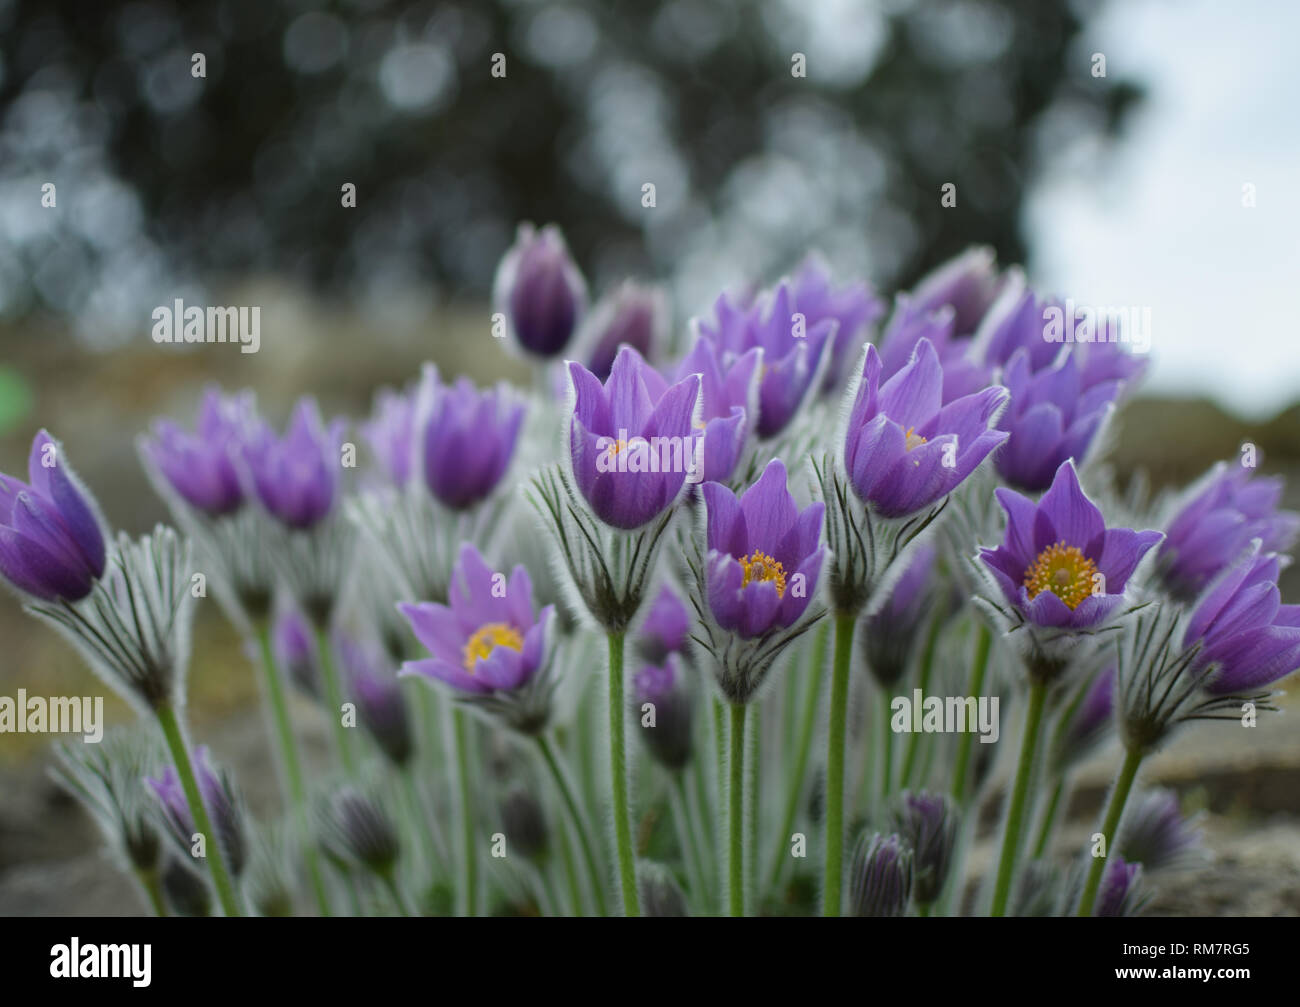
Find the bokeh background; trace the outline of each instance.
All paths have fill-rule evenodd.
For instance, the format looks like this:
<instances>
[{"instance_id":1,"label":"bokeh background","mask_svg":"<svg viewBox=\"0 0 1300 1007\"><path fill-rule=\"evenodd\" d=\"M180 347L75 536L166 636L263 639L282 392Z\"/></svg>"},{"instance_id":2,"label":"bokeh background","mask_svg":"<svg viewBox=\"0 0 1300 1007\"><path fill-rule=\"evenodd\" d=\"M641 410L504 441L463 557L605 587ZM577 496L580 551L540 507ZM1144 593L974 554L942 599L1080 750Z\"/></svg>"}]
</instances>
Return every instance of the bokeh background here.
<instances>
[{"instance_id":1,"label":"bokeh background","mask_svg":"<svg viewBox=\"0 0 1300 1007\"><path fill-rule=\"evenodd\" d=\"M61 439L114 525L138 533L166 516L135 461L133 439L157 413L189 419L205 382L255 388L264 413L280 422L294 397L311 390L329 411L364 414L377 387L408 382L424 359L483 380L525 375L488 332L491 277L520 220L559 223L595 294L632 274L670 287L678 337L725 285L769 282L817 247L841 276L864 276L888 296L968 244L990 244L1004 263L1023 262L1036 285L1081 301L1152 309L1151 381L1122 414L1114 456L1122 477L1143 469L1157 486L1187 481L1249 440L1261 448L1265 469L1293 475L1288 505L1300 505L1300 355L1291 295L1300 265L1300 135L1292 124L1300 79L1290 42L1300 31L1300 9L1282 0L1232 4L1039 0L671 0L661 3L584 0L103 2L0 0L0 471L23 470L32 433L43 425ZM45 779L47 737L0 735L0 912L133 911L100 876L91 826ZM1273 725L1239 750L1218 752L1214 770L1175 750L1163 772L1211 810L1244 874L1223 880L1238 896L1296 841L1300 752L1292 731ZM210 612L198 625L192 691L196 724L263 758L253 677L231 632ZM0 597L0 693L84 694L93 688L79 660ZM261 349L155 346L150 311L179 297L190 303L261 306ZM1254 910L1300 912L1296 890ZM957 206L940 206L940 187L956 183ZM506 77L491 76L493 53L506 54ZM340 205L343 184L356 185L356 208ZM1300 582L1288 574L1285 600L1300 601ZM192 54L204 54L206 78L192 77ZM643 183L656 185L656 207L642 206ZM56 185L56 206L41 206L44 183ZM807 77L791 76L794 54L806 58ZM110 719L130 716L109 696ZM1083 788L1078 814L1099 796Z\"/></svg>"}]
</instances>

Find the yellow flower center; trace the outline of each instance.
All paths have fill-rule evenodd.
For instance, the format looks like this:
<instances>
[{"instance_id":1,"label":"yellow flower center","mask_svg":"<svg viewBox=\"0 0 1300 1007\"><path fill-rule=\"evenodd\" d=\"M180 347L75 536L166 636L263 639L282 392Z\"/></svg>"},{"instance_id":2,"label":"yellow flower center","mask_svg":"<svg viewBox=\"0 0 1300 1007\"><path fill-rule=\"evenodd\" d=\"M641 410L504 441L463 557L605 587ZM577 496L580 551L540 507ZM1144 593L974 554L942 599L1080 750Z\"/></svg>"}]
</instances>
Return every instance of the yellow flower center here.
<instances>
[{"instance_id":1,"label":"yellow flower center","mask_svg":"<svg viewBox=\"0 0 1300 1007\"><path fill-rule=\"evenodd\" d=\"M781 563L763 552L757 550L750 556L740 560L744 572L742 586L747 585L753 581L762 582L772 582L775 586L779 597L783 597L786 587L786 575Z\"/></svg>"},{"instance_id":2,"label":"yellow flower center","mask_svg":"<svg viewBox=\"0 0 1300 1007\"><path fill-rule=\"evenodd\" d=\"M1065 545L1061 540L1043 550L1025 574L1024 585L1031 600L1044 590L1056 595L1069 609L1073 610L1093 592L1094 575L1098 572L1095 563L1086 557L1078 547Z\"/></svg>"},{"instance_id":3,"label":"yellow flower center","mask_svg":"<svg viewBox=\"0 0 1300 1007\"><path fill-rule=\"evenodd\" d=\"M928 438L915 434L914 427L909 427L905 433L905 447L908 452L926 443Z\"/></svg>"},{"instance_id":4,"label":"yellow flower center","mask_svg":"<svg viewBox=\"0 0 1300 1007\"><path fill-rule=\"evenodd\" d=\"M496 648L504 646L516 651L521 651L523 646L523 636L509 624L499 622L482 625L470 638L464 646L464 667L472 675L478 662L489 657Z\"/></svg>"},{"instance_id":5,"label":"yellow flower center","mask_svg":"<svg viewBox=\"0 0 1300 1007\"><path fill-rule=\"evenodd\" d=\"M608 453L611 460L617 457L620 452L627 449L628 445L626 441L622 439L618 439L607 448Z\"/></svg>"}]
</instances>

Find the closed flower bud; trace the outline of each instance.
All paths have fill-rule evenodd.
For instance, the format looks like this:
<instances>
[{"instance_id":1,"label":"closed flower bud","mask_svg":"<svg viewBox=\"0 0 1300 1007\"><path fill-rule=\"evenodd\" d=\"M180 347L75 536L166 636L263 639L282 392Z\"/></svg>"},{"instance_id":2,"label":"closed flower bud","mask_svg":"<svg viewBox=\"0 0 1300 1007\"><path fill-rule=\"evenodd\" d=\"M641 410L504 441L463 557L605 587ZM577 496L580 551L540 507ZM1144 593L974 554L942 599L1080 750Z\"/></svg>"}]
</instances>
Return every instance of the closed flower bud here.
<instances>
[{"instance_id":1,"label":"closed flower bud","mask_svg":"<svg viewBox=\"0 0 1300 1007\"><path fill-rule=\"evenodd\" d=\"M894 814L894 826L899 834L912 848L914 857L913 866L914 871L913 896L918 905L928 905L938 898L946 882L957 837L958 814L954 803L943 795L925 792L913 793L902 794L899 807Z\"/></svg>"},{"instance_id":2,"label":"closed flower bud","mask_svg":"<svg viewBox=\"0 0 1300 1007\"><path fill-rule=\"evenodd\" d=\"M850 898L854 914L859 917L897 917L905 915L913 885L913 853L900 836L864 832L854 852L850 884Z\"/></svg>"},{"instance_id":3,"label":"closed flower bud","mask_svg":"<svg viewBox=\"0 0 1300 1007\"><path fill-rule=\"evenodd\" d=\"M179 856L168 854L161 878L164 895L171 910L177 916L202 918L211 915L211 893L204 879Z\"/></svg>"},{"instance_id":4,"label":"closed flower bud","mask_svg":"<svg viewBox=\"0 0 1300 1007\"><path fill-rule=\"evenodd\" d=\"M548 828L544 811L535 796L526 789L520 788L511 792L501 804L502 825L510 848L520 853L528 859L540 861L545 858L548 847Z\"/></svg>"},{"instance_id":5,"label":"closed flower bud","mask_svg":"<svg viewBox=\"0 0 1300 1007\"><path fill-rule=\"evenodd\" d=\"M1168 789L1156 789L1144 793L1129 808L1124 816L1116 849L1129 864L1141 864L1147 872L1179 868L1204 859L1203 836L1195 818L1187 819L1182 816L1177 795Z\"/></svg>"},{"instance_id":6,"label":"closed flower bud","mask_svg":"<svg viewBox=\"0 0 1300 1007\"><path fill-rule=\"evenodd\" d=\"M363 867L382 877L389 877L395 866L400 850L396 828L391 818L377 803L351 786L344 786L328 797L319 812L319 834L322 845L329 856L343 863Z\"/></svg>"},{"instance_id":7,"label":"closed flower bud","mask_svg":"<svg viewBox=\"0 0 1300 1007\"><path fill-rule=\"evenodd\" d=\"M586 307L586 285L581 273L572 259L560 230L552 224L538 231L530 224L520 224L516 241L500 262L494 282L494 304L497 311L505 315L511 337L524 352L537 357L552 358L562 353L573 335Z\"/></svg>"},{"instance_id":8,"label":"closed flower bud","mask_svg":"<svg viewBox=\"0 0 1300 1007\"><path fill-rule=\"evenodd\" d=\"M666 866L652 861L643 861L638 864L638 888L642 909L645 916L653 918L672 917L685 917L690 915L683 892L672 873Z\"/></svg>"},{"instance_id":9,"label":"closed flower bud","mask_svg":"<svg viewBox=\"0 0 1300 1007\"><path fill-rule=\"evenodd\" d=\"M221 769L214 770L209 762L207 746L198 746L190 757L201 797L217 835L215 839L220 842L232 875L239 877L246 862L247 847L244 810L229 775ZM146 778L146 782L157 799L163 816L182 850L189 852L197 831L181 781L175 769L168 765L160 779ZM204 837L206 843L214 841L214 837Z\"/></svg>"},{"instance_id":10,"label":"closed flower bud","mask_svg":"<svg viewBox=\"0 0 1300 1007\"><path fill-rule=\"evenodd\" d=\"M692 736L692 706L682 675L680 662L676 655L670 655L662 665L645 667L634 676L634 715L638 720L642 739L651 755L669 770L679 770L690 760Z\"/></svg>"},{"instance_id":11,"label":"closed flower bud","mask_svg":"<svg viewBox=\"0 0 1300 1007\"><path fill-rule=\"evenodd\" d=\"M406 698L392 666L388 664L384 652L375 644L365 644L344 638L340 643L339 650L348 679L350 695L356 704L359 720L379 747L394 765L400 768L406 764L415 749Z\"/></svg>"}]
</instances>

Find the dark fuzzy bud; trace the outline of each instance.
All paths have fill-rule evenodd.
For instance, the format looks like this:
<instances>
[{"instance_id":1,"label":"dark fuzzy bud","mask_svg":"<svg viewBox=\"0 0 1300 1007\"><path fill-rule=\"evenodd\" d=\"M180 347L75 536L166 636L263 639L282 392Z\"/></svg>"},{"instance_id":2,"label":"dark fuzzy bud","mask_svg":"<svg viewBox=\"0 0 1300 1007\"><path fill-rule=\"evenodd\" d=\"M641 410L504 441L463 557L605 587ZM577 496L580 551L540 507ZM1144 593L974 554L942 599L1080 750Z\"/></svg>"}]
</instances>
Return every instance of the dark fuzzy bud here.
<instances>
[{"instance_id":1,"label":"dark fuzzy bud","mask_svg":"<svg viewBox=\"0 0 1300 1007\"><path fill-rule=\"evenodd\" d=\"M911 893L913 881L913 853L901 837L895 834L863 833L854 851L850 887L850 897L854 915L860 917L896 917L905 915Z\"/></svg>"},{"instance_id":2,"label":"dark fuzzy bud","mask_svg":"<svg viewBox=\"0 0 1300 1007\"><path fill-rule=\"evenodd\" d=\"M211 913L211 893L203 878L176 856L168 855L161 879L164 894L168 905L175 915L190 917L208 917Z\"/></svg>"},{"instance_id":3,"label":"dark fuzzy bud","mask_svg":"<svg viewBox=\"0 0 1300 1007\"><path fill-rule=\"evenodd\" d=\"M945 796L926 792L913 793L905 792L900 799L900 804L893 817L896 830L912 848L914 856L914 873L913 896L918 905L928 905L938 898L947 880L952 855L957 839L958 813L954 803Z\"/></svg>"},{"instance_id":4,"label":"dark fuzzy bud","mask_svg":"<svg viewBox=\"0 0 1300 1007\"><path fill-rule=\"evenodd\" d=\"M345 786L332 793L319 810L319 836L326 853L337 861L363 867L382 877L392 872L400 851L396 828L391 818L377 803L351 786Z\"/></svg>"}]
</instances>

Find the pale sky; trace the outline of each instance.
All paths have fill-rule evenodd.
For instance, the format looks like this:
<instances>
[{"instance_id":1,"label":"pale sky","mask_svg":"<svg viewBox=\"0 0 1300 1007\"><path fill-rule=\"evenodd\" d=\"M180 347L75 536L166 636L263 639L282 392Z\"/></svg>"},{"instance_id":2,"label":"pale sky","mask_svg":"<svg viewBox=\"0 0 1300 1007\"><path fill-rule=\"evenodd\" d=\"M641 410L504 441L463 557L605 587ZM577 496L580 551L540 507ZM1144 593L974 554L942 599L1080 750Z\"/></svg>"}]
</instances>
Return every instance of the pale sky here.
<instances>
[{"instance_id":1,"label":"pale sky","mask_svg":"<svg viewBox=\"0 0 1300 1007\"><path fill-rule=\"evenodd\" d=\"M1027 207L1032 258L1029 270L1037 285L1088 303L1151 308L1152 360L1146 391L1162 394L1205 394L1245 417L1266 417L1300 399L1300 351L1295 300L1300 291L1300 68L1294 49L1300 34L1300 4L1287 0L1236 0L1232 2L1129 0L1113 4L1090 30L1078 58L1087 67L1092 51L1105 53L1108 75L1135 77L1148 87L1147 99L1133 117L1127 141L1100 162L1088 150L1063 149L1064 168L1048 173ZM1243 185L1254 184L1256 208L1243 208Z\"/></svg>"}]
</instances>

